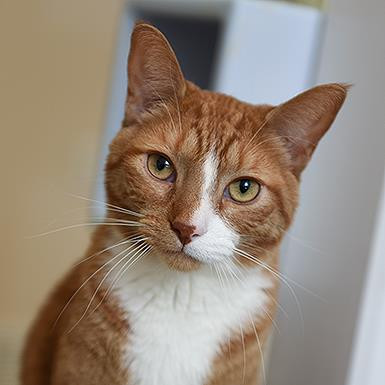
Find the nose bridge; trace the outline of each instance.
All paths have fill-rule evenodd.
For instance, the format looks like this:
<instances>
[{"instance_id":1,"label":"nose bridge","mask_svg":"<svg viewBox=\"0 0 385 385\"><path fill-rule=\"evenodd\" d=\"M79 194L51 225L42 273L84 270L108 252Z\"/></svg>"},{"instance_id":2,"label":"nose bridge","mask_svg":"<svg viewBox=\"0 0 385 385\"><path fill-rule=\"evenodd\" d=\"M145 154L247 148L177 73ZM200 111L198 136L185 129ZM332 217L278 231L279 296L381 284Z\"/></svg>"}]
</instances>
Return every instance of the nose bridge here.
<instances>
[{"instance_id":1,"label":"nose bridge","mask_svg":"<svg viewBox=\"0 0 385 385\"><path fill-rule=\"evenodd\" d=\"M184 180L178 187L178 190L176 194L172 215L173 219L187 224L191 224L194 213L199 207L202 194L203 184L203 174L198 172L200 171L196 169L194 170L190 170L190 172L186 173Z\"/></svg>"},{"instance_id":2,"label":"nose bridge","mask_svg":"<svg viewBox=\"0 0 385 385\"><path fill-rule=\"evenodd\" d=\"M174 231L183 245L185 245L191 242L194 236L200 235L202 229L198 229L193 219L195 213L199 207L202 193L202 176L197 167L186 172L183 179L179 181L176 192L174 205L170 221L171 227Z\"/></svg>"}]
</instances>

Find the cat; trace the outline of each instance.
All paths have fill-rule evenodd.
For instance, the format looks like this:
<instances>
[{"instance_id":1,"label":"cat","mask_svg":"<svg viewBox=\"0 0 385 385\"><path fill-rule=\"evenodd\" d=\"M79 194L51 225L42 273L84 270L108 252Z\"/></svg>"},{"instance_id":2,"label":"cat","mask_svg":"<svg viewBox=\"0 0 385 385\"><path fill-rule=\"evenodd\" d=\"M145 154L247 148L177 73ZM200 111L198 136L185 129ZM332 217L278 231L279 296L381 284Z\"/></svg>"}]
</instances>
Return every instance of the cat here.
<instances>
[{"instance_id":1,"label":"cat","mask_svg":"<svg viewBox=\"0 0 385 385\"><path fill-rule=\"evenodd\" d=\"M276 310L278 285L282 277L278 270L280 242L291 223L297 206L300 177L318 142L331 125L346 97L348 85L335 83L317 86L278 106L247 104L227 95L203 90L185 79L171 46L160 31L147 23L137 23L133 30L128 61L128 90L122 127L111 144L105 170L105 183L107 198L105 224L100 224L94 233L87 255L71 270L51 294L32 326L24 349L21 376L23 385L62 385L73 384L92 385L250 385L265 382L263 353Z\"/></svg>"}]
</instances>

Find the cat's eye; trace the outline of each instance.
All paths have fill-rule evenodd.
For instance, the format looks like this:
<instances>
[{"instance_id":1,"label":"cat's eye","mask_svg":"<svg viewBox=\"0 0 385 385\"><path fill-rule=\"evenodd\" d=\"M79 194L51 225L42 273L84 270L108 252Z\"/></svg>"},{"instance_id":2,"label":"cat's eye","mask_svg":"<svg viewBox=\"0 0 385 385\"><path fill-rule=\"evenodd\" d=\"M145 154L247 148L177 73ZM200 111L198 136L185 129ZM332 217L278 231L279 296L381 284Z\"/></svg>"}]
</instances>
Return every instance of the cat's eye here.
<instances>
[{"instance_id":1,"label":"cat's eye","mask_svg":"<svg viewBox=\"0 0 385 385\"><path fill-rule=\"evenodd\" d=\"M175 174L175 170L170 160L165 156L161 154L149 154L147 161L147 166L150 173L155 177L161 180L173 181L172 180Z\"/></svg>"},{"instance_id":2,"label":"cat's eye","mask_svg":"<svg viewBox=\"0 0 385 385\"><path fill-rule=\"evenodd\" d=\"M260 184L256 181L252 179L243 178L232 182L228 187L228 193L231 198L235 201L241 203L246 203L251 201L257 197L261 189Z\"/></svg>"}]
</instances>

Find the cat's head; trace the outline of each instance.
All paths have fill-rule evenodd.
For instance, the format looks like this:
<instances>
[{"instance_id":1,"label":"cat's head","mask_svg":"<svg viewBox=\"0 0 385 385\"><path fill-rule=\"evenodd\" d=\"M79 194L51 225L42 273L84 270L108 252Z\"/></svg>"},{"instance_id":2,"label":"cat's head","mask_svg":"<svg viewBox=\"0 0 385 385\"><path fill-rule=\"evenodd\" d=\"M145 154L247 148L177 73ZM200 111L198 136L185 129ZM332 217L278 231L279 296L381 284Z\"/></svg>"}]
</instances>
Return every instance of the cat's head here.
<instances>
[{"instance_id":1,"label":"cat's head","mask_svg":"<svg viewBox=\"0 0 385 385\"><path fill-rule=\"evenodd\" d=\"M247 104L226 95L203 90L185 80L173 51L166 39L156 28L146 24L137 24L133 32L128 64L129 85L123 126L111 145L106 170L107 203L139 212L140 217L131 217L143 225L134 229L121 226L124 235L139 233L147 238L146 242L153 247L154 253L164 259L173 269L186 270L198 268L201 264L226 263L231 260L247 260L245 250L262 258L278 245L291 222L297 205L300 174L309 160L318 142L332 123L346 96L347 87L340 84L329 84L315 87L278 106ZM128 219L124 215L115 212L116 217Z\"/></svg>"}]
</instances>

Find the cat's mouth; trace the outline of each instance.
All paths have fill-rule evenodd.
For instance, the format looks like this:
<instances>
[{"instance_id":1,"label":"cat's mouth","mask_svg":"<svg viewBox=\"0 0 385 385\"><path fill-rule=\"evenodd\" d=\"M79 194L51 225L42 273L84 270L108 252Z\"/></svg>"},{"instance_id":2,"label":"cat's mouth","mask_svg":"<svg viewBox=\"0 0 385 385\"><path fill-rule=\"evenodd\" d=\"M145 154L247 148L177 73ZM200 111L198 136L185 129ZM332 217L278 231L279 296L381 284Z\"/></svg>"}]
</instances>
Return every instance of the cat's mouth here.
<instances>
[{"instance_id":1,"label":"cat's mouth","mask_svg":"<svg viewBox=\"0 0 385 385\"><path fill-rule=\"evenodd\" d=\"M208 242L204 235L185 244L177 241L173 242L163 242L153 246L160 251L157 254L166 261L170 268L183 271L195 270L204 265L211 265L216 263L220 263L233 257L234 253L234 248L236 244L231 239L229 240L222 237L220 242L213 243Z\"/></svg>"},{"instance_id":2,"label":"cat's mouth","mask_svg":"<svg viewBox=\"0 0 385 385\"><path fill-rule=\"evenodd\" d=\"M184 247L179 250L170 251L166 253L163 257L169 267L172 269L185 272L196 270L200 267L202 262L190 255L185 252Z\"/></svg>"}]
</instances>

